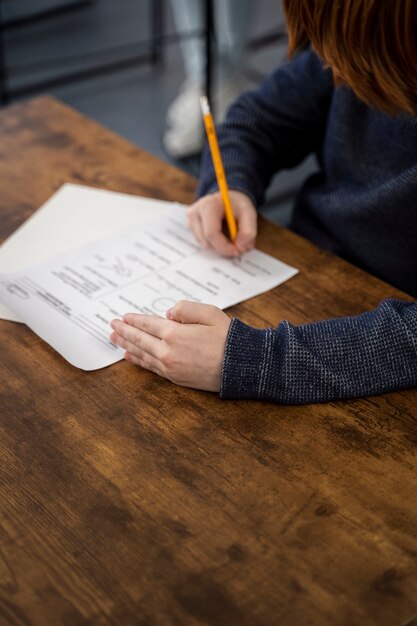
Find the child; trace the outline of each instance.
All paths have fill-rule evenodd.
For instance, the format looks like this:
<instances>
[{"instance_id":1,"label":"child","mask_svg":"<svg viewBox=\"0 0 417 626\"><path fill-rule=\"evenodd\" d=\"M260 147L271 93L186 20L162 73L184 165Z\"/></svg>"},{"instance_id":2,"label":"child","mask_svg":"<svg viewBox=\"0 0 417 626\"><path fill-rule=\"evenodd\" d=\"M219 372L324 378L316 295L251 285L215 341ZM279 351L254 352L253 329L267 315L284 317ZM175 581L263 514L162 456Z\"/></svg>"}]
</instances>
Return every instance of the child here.
<instances>
[{"instance_id":1,"label":"child","mask_svg":"<svg viewBox=\"0 0 417 626\"><path fill-rule=\"evenodd\" d=\"M189 208L189 225L200 243L225 255L239 254L253 247L256 235L256 208L272 175L278 170L299 164L309 153L316 153L322 171L306 181L297 198L291 228L320 246L345 258L412 295L417 294L417 256L415 252L417 225L417 12L414 0L343 0L284 0L289 32L289 53L304 50L270 77L257 92L243 94L230 111L219 137L239 231L235 247L221 233L223 210L208 152L203 159L198 201ZM285 320L276 329L256 330L210 306L180 301L167 315L167 319L129 314L124 322L114 322L112 339L127 350L126 358L180 384L220 392L222 398L248 398L290 403L319 402L370 395L413 386L417 384L417 304L388 299L372 311L357 317L327 320L295 327Z\"/></svg>"}]
</instances>

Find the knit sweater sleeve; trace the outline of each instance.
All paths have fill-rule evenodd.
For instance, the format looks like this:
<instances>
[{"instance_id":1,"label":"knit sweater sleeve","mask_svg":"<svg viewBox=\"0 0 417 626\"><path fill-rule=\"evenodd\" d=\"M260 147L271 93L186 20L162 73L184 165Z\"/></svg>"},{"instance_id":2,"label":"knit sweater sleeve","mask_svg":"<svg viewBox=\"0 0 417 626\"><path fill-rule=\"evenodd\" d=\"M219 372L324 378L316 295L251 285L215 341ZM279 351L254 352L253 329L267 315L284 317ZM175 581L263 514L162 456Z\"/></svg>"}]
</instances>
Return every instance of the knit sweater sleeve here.
<instances>
[{"instance_id":1,"label":"knit sweater sleeve","mask_svg":"<svg viewBox=\"0 0 417 626\"><path fill-rule=\"evenodd\" d=\"M262 202L265 190L272 176L281 169L296 166L311 152L320 152L324 137L328 112L333 90L332 73L323 67L322 62L313 51L307 51L282 66L269 77L257 91L244 93L229 110L225 123L218 128L219 142L229 187L247 193L257 205ZM207 146L203 154L197 197L200 197L218 188L209 150Z\"/></svg>"},{"instance_id":2,"label":"knit sweater sleeve","mask_svg":"<svg viewBox=\"0 0 417 626\"><path fill-rule=\"evenodd\" d=\"M262 399L278 403L297 404L321 402L374 395L417 385L417 303L407 303L396 300L384 300L376 310L355 317L337 318L295 327L285 320L275 329L258 330L248 326L234 318L230 327L224 355L221 386L221 397L231 399Z\"/></svg>"}]
</instances>

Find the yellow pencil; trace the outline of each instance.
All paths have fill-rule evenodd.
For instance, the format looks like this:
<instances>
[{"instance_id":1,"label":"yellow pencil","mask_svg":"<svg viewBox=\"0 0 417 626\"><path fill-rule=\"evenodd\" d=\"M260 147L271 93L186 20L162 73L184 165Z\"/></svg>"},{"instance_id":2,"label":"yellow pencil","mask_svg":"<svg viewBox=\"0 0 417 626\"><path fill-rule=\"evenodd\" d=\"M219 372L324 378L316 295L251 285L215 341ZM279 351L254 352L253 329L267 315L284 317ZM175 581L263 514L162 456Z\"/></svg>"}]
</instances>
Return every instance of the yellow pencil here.
<instances>
[{"instance_id":1,"label":"yellow pencil","mask_svg":"<svg viewBox=\"0 0 417 626\"><path fill-rule=\"evenodd\" d=\"M216 176L225 210L225 214L231 241L234 242L237 234L237 227L230 199L228 187L223 164L214 124L207 97L203 96L200 101L205 127L210 149Z\"/></svg>"}]
</instances>

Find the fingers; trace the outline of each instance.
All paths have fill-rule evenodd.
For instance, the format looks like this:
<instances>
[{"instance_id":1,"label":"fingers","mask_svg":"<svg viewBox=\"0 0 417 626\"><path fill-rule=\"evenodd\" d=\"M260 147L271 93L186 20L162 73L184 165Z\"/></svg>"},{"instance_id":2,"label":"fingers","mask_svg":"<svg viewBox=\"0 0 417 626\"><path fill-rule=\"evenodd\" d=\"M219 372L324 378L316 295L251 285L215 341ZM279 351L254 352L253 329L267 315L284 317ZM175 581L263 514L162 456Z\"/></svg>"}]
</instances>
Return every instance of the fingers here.
<instances>
[{"instance_id":1,"label":"fingers","mask_svg":"<svg viewBox=\"0 0 417 626\"><path fill-rule=\"evenodd\" d=\"M238 256L239 252L234 244L229 241L222 231L224 216L224 208L219 194L214 194L211 196L207 196L201 199L189 208L188 213L188 225L201 245L205 248L210 248L215 250L223 256L231 257Z\"/></svg>"},{"instance_id":2,"label":"fingers","mask_svg":"<svg viewBox=\"0 0 417 626\"><path fill-rule=\"evenodd\" d=\"M213 222L208 213L202 220L203 233L208 243L209 247L213 249L222 256L229 257L234 257L239 256L239 251L233 243L228 240L221 230L215 230Z\"/></svg>"},{"instance_id":3,"label":"fingers","mask_svg":"<svg viewBox=\"0 0 417 626\"><path fill-rule=\"evenodd\" d=\"M224 213L223 203L218 200L210 208L210 210L205 210L200 212L200 217L203 235L205 240L210 248L212 248L223 256L238 256L238 251L234 245L230 242L222 232Z\"/></svg>"},{"instance_id":4,"label":"fingers","mask_svg":"<svg viewBox=\"0 0 417 626\"><path fill-rule=\"evenodd\" d=\"M132 331L126 328L126 332L132 332L136 329L142 331L158 339L164 338L168 329L167 326L170 323L165 319L155 315L151 315L128 313L123 316L123 322L131 327Z\"/></svg>"},{"instance_id":5,"label":"fingers","mask_svg":"<svg viewBox=\"0 0 417 626\"><path fill-rule=\"evenodd\" d=\"M124 321L114 319L111 325L114 331L110 336L111 341L125 350L125 360L149 370L177 384L214 391L219 389L225 342L231 321L229 317L216 307L187 301L180 301L167 314L171 319L162 319L165 338L161 339L138 328L138 325L147 326L154 333L154 323L160 324L161 318L154 316L127 314ZM135 322L136 326L130 325L127 321Z\"/></svg>"},{"instance_id":6,"label":"fingers","mask_svg":"<svg viewBox=\"0 0 417 626\"><path fill-rule=\"evenodd\" d=\"M255 243L257 231L257 216L256 211L249 209L239 211L237 218L238 226L238 233L235 242L235 244L241 253L249 251L255 247Z\"/></svg>"},{"instance_id":7,"label":"fingers","mask_svg":"<svg viewBox=\"0 0 417 626\"><path fill-rule=\"evenodd\" d=\"M124 358L128 361L143 368L153 372L163 377L163 374L158 368L159 365L158 362L153 360L149 355L143 354L143 356L138 356L129 352L125 352Z\"/></svg>"},{"instance_id":8,"label":"fingers","mask_svg":"<svg viewBox=\"0 0 417 626\"><path fill-rule=\"evenodd\" d=\"M213 249L221 255L228 257L236 256L253 248L255 244L257 229L257 215L255 207L249 197L240 192L231 190L230 196L238 227L238 234L236 240L233 244L222 231L224 220L224 207L220 193L214 193L200 199L188 209L188 224L196 238L203 247Z\"/></svg>"},{"instance_id":9,"label":"fingers","mask_svg":"<svg viewBox=\"0 0 417 626\"><path fill-rule=\"evenodd\" d=\"M209 246L204 236L200 215L197 211L188 211L188 227L193 233L199 244L204 248L208 248Z\"/></svg>"},{"instance_id":10,"label":"fingers","mask_svg":"<svg viewBox=\"0 0 417 626\"><path fill-rule=\"evenodd\" d=\"M167 315L168 319L183 323L192 324L201 324L209 326L213 326L218 322L219 318L225 315L221 310L214 306L189 301L181 300L176 303L176 305L167 311Z\"/></svg>"},{"instance_id":11,"label":"fingers","mask_svg":"<svg viewBox=\"0 0 417 626\"><path fill-rule=\"evenodd\" d=\"M159 357L161 340L151 334L148 334L120 320L113 320L111 323L111 327L115 332L110 335L110 340L126 350L135 354L145 352L151 356L155 357Z\"/></svg>"},{"instance_id":12,"label":"fingers","mask_svg":"<svg viewBox=\"0 0 417 626\"><path fill-rule=\"evenodd\" d=\"M152 371L162 376L160 369L160 361L150 354L140 348L135 344L128 341L115 332L110 335L110 340L117 345L125 350L125 359L139 365L144 368Z\"/></svg>"}]
</instances>

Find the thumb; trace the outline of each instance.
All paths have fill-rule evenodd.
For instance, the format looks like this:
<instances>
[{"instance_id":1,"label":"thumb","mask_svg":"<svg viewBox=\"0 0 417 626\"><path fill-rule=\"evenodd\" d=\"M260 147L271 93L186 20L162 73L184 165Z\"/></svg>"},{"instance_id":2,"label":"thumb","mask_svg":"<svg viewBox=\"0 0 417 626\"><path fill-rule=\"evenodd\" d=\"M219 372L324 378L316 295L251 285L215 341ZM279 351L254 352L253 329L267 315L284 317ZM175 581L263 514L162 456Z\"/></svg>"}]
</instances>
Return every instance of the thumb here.
<instances>
[{"instance_id":1,"label":"thumb","mask_svg":"<svg viewBox=\"0 0 417 626\"><path fill-rule=\"evenodd\" d=\"M170 309L166 312L166 316L168 319L182 323L209 325L207 326L215 325L219 314L222 314L221 310L214 306L184 300L180 300Z\"/></svg>"}]
</instances>

